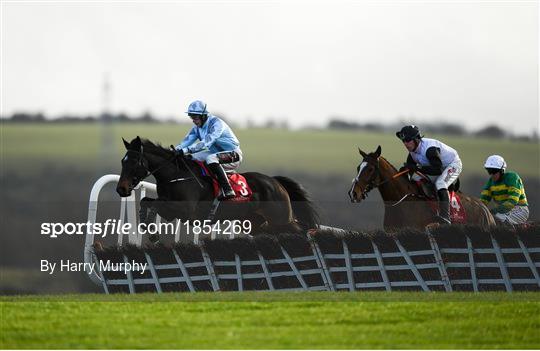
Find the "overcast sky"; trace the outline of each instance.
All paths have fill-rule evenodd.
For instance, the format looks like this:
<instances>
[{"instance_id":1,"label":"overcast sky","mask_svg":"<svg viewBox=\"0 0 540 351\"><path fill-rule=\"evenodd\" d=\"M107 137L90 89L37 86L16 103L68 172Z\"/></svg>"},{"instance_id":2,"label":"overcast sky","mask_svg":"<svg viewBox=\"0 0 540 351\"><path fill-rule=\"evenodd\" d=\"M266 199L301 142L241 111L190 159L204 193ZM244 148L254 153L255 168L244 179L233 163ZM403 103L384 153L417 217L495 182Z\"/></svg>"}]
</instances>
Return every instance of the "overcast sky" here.
<instances>
[{"instance_id":1,"label":"overcast sky","mask_svg":"<svg viewBox=\"0 0 540 351\"><path fill-rule=\"evenodd\" d=\"M494 1L399 1L383 2L321 1L317 2L267 1L217 1L82 3L2 1L1 47L2 69L1 115L5 116L17 111L42 112L50 116L65 114L97 114L103 106L102 89L104 73L109 73L112 88L111 111L139 115L146 110L164 117L188 118L182 114L192 99L206 100L210 112L219 112L241 125L248 119L259 122L271 117L288 121L293 126L324 125L331 116L340 116L351 121L364 122L372 121L391 122L401 117L413 116L422 121L460 123L472 129L494 122L514 132L529 133L538 127L538 2Z\"/></svg>"}]
</instances>

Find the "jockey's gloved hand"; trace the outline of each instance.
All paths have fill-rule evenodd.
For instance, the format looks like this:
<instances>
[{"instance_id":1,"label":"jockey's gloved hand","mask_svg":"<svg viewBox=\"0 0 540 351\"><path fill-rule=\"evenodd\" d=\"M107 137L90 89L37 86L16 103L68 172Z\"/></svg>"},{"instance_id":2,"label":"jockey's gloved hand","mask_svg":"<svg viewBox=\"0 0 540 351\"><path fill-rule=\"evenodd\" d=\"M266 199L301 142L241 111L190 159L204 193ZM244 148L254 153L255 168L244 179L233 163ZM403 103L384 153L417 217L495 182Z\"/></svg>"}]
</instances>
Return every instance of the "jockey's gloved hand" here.
<instances>
[{"instance_id":1,"label":"jockey's gloved hand","mask_svg":"<svg viewBox=\"0 0 540 351\"><path fill-rule=\"evenodd\" d=\"M177 149L172 145L170 146L173 152L174 152L176 157L183 157L184 155L184 153L182 149Z\"/></svg>"},{"instance_id":2,"label":"jockey's gloved hand","mask_svg":"<svg viewBox=\"0 0 540 351\"><path fill-rule=\"evenodd\" d=\"M420 169L417 164L405 163L399 170L400 172L408 169L411 174L419 170Z\"/></svg>"}]
</instances>

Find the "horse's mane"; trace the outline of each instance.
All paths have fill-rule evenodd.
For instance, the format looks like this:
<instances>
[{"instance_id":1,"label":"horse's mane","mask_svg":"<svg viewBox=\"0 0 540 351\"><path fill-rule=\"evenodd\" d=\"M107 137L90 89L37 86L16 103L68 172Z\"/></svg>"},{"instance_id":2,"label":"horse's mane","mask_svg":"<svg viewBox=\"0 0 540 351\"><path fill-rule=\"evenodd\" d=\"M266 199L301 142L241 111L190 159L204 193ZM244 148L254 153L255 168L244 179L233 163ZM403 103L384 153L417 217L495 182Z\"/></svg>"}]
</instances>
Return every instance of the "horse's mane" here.
<instances>
[{"instance_id":1,"label":"horse's mane","mask_svg":"<svg viewBox=\"0 0 540 351\"><path fill-rule=\"evenodd\" d=\"M141 144L144 150L144 153L152 154L153 155L164 159L169 160L173 159L174 153L170 148L165 148L159 143L155 143L149 140L144 138L140 138L141 140ZM185 167L197 167L197 163L190 158L184 157L184 163ZM176 162L177 166L181 167L182 163Z\"/></svg>"},{"instance_id":2,"label":"horse's mane","mask_svg":"<svg viewBox=\"0 0 540 351\"><path fill-rule=\"evenodd\" d=\"M164 147L159 143L155 143L147 139L143 138L141 138L141 144L144 148L144 152L147 152L164 158L168 158L172 156L173 155L173 151L169 149Z\"/></svg>"},{"instance_id":3,"label":"horse's mane","mask_svg":"<svg viewBox=\"0 0 540 351\"><path fill-rule=\"evenodd\" d=\"M401 179L405 181L408 185L410 189L414 190L418 193L419 189L414 183L410 181L408 176L407 173L404 173L404 174L398 177L397 179ZM391 163L388 160L381 156L379 156L379 159L381 159L388 164L395 173L399 172L398 171L398 169Z\"/></svg>"},{"instance_id":4,"label":"horse's mane","mask_svg":"<svg viewBox=\"0 0 540 351\"><path fill-rule=\"evenodd\" d=\"M381 159L389 165L392 170L396 173L398 172L398 169L389 161L383 157L381 156L379 156L379 159ZM410 184L409 179L407 176L407 173L403 174L398 178L402 178L405 177L405 178Z\"/></svg>"},{"instance_id":5,"label":"horse's mane","mask_svg":"<svg viewBox=\"0 0 540 351\"><path fill-rule=\"evenodd\" d=\"M392 169L397 173L398 171L396 167L385 158L382 156L379 157L379 158L385 161L391 168Z\"/></svg>"}]
</instances>

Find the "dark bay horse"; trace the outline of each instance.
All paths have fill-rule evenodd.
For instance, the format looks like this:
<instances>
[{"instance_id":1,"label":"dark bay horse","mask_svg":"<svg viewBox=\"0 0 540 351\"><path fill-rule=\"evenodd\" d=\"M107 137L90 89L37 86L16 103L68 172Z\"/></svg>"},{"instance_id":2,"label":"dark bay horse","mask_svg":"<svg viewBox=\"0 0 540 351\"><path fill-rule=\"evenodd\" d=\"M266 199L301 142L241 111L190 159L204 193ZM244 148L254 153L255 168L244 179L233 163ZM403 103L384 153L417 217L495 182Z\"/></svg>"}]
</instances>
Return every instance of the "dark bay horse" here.
<instances>
[{"instance_id":1,"label":"dark bay horse","mask_svg":"<svg viewBox=\"0 0 540 351\"><path fill-rule=\"evenodd\" d=\"M401 175L381 154L381 147L379 146L376 151L368 154L359 149L360 154L363 158L357 169L358 174L354 180L349 193L352 202L359 202L366 198L367 193L374 188L378 189L385 204L384 229L391 231L406 227L421 229L435 222L434 213L429 203L417 185L410 181L405 173ZM496 225L494 219L486 206L478 199L459 193L460 199L466 213L468 224L474 224L486 228Z\"/></svg>"},{"instance_id":2,"label":"dark bay horse","mask_svg":"<svg viewBox=\"0 0 540 351\"><path fill-rule=\"evenodd\" d=\"M140 181L151 175L155 177L158 199L145 198L141 200L141 207L148 207L168 221L175 219L186 220L204 220L208 218L214 199L214 192L211 177L201 175L201 166L188 157L178 158L173 151L136 136L131 142L123 140L127 151L122 160L122 171L117 187L118 194L122 197L129 196ZM297 232L316 227L319 223L319 215L302 186L289 178L280 176L270 177L259 172L242 173L253 192L251 201L247 202L222 201L217 210L215 220L251 220L253 231L278 232Z\"/></svg>"}]
</instances>

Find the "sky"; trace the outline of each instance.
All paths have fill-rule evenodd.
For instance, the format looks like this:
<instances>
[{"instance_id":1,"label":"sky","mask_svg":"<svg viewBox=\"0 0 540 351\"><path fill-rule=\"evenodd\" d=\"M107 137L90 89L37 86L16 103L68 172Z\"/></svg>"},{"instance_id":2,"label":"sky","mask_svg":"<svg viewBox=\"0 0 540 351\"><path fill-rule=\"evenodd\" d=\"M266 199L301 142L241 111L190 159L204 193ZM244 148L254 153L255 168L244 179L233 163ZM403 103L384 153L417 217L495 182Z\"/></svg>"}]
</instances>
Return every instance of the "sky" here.
<instances>
[{"instance_id":1,"label":"sky","mask_svg":"<svg viewBox=\"0 0 540 351\"><path fill-rule=\"evenodd\" d=\"M183 113L193 99L206 101L209 110L241 125L250 120L259 124L270 118L288 122L292 127L324 126L332 116L359 123L374 122L389 123L412 118L417 121L455 123L472 130L495 123L514 133L529 133L539 128L538 87L538 44L538 1L203 1L134 2L20 2L1 1L1 92L0 115L6 116L18 111L41 112L52 117L67 114L96 115L104 108L103 87L105 75L110 81L109 110L138 116L147 111L166 118L188 119Z\"/></svg>"}]
</instances>

